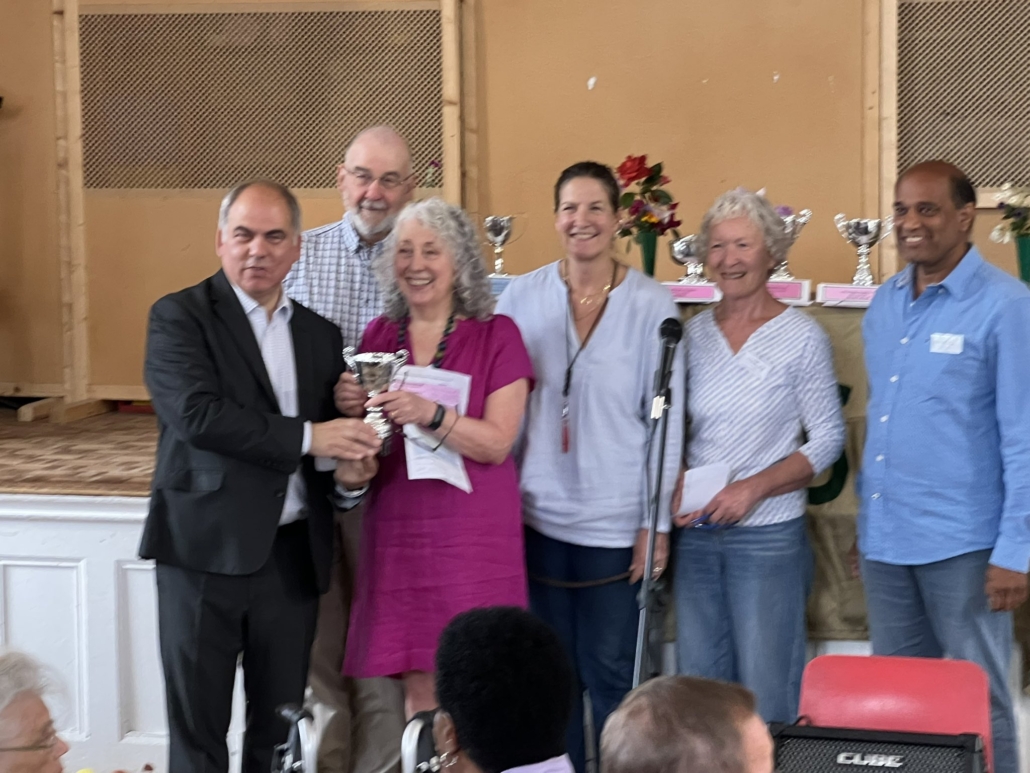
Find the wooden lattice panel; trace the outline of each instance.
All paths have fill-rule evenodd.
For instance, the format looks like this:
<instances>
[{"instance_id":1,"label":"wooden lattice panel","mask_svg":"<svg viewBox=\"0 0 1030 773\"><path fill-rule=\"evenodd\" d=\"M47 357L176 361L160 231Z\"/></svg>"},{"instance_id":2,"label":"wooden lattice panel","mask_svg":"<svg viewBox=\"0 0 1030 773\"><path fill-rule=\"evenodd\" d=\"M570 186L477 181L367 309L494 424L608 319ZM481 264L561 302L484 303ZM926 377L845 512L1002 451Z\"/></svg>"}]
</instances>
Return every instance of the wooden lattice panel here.
<instances>
[{"instance_id":1,"label":"wooden lattice panel","mask_svg":"<svg viewBox=\"0 0 1030 773\"><path fill-rule=\"evenodd\" d=\"M423 8L410 10L290 11L223 13L83 13L80 20L84 176L86 188L224 189L243 179L266 175L295 188L333 188L334 170L349 139L365 125L390 123L409 139L417 172L424 173L432 160L442 161L442 126L441 11Z\"/></svg>"},{"instance_id":2,"label":"wooden lattice panel","mask_svg":"<svg viewBox=\"0 0 1030 773\"><path fill-rule=\"evenodd\" d=\"M955 163L967 173L978 187L997 187L1006 182L1030 185L1030 2L1026 0L914 0L898 3L898 171L920 161L938 157Z\"/></svg>"}]
</instances>

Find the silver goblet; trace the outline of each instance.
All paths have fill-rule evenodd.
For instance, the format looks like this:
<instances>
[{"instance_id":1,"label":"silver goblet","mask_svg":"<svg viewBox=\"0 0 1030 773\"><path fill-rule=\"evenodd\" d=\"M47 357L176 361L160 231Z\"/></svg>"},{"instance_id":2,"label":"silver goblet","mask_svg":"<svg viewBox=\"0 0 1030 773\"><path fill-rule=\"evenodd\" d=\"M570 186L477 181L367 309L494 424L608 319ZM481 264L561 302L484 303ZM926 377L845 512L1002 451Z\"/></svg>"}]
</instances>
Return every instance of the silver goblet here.
<instances>
[{"instance_id":1,"label":"silver goblet","mask_svg":"<svg viewBox=\"0 0 1030 773\"><path fill-rule=\"evenodd\" d=\"M857 269L852 281L853 285L857 286L868 287L874 284L869 258L870 251L877 243L887 237L893 229L893 220L891 216L881 219L849 219L843 214L837 214L834 219L837 228L841 235L851 244L856 247L859 260Z\"/></svg>"},{"instance_id":2,"label":"silver goblet","mask_svg":"<svg viewBox=\"0 0 1030 773\"><path fill-rule=\"evenodd\" d=\"M513 216L487 216L484 221L484 228L487 239L494 248L494 272L490 276L508 276L504 270L503 252L504 246L511 237Z\"/></svg>"},{"instance_id":3,"label":"silver goblet","mask_svg":"<svg viewBox=\"0 0 1030 773\"><path fill-rule=\"evenodd\" d=\"M344 360L369 398L388 390L397 373L408 361L409 351L402 349L395 353L375 352L356 353L355 347L346 347L343 351ZM382 441L380 455L387 455L390 451L390 442L394 432L393 424L386 416L381 405L367 409L364 422L373 428Z\"/></svg>"},{"instance_id":4,"label":"silver goblet","mask_svg":"<svg viewBox=\"0 0 1030 773\"><path fill-rule=\"evenodd\" d=\"M788 238L788 252L803 228L810 220L812 216L812 210L804 209L796 213L782 216L785 232ZM770 277L770 281L794 281L795 279L788 267L788 260L786 255Z\"/></svg>"},{"instance_id":5,"label":"silver goblet","mask_svg":"<svg viewBox=\"0 0 1030 773\"><path fill-rule=\"evenodd\" d=\"M672 261L685 268L685 275L679 279L680 284L701 284L706 283L703 265L696 253L696 234L691 234L670 242L670 249Z\"/></svg>"}]
</instances>

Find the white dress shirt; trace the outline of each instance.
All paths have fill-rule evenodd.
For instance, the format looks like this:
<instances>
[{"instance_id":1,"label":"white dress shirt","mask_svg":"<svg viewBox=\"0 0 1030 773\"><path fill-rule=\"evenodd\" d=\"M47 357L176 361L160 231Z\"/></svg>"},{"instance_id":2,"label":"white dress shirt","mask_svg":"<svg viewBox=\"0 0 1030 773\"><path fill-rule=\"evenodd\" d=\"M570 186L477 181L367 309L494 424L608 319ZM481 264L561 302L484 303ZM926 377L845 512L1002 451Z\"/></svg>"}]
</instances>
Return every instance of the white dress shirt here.
<instances>
[{"instance_id":1,"label":"white dress shirt","mask_svg":"<svg viewBox=\"0 0 1030 773\"><path fill-rule=\"evenodd\" d=\"M295 417L299 415L296 367L290 323L293 312L292 303L285 292L281 292L278 303L270 317L262 306L233 283L233 288L243 308L259 346L268 376L283 416ZM284 525L305 517L306 487L299 467L289 478L280 524ZM310 422L305 422L302 446L298 451L300 456L307 454L310 448L312 431Z\"/></svg>"}]
</instances>

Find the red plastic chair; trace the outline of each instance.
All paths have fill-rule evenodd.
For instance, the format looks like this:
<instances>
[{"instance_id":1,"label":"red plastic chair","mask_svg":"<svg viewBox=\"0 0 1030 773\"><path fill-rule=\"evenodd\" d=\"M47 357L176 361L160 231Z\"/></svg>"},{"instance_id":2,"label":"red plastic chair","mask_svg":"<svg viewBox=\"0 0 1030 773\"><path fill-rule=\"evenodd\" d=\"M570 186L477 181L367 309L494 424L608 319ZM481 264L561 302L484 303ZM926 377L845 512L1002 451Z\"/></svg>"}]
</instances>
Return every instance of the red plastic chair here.
<instances>
[{"instance_id":1,"label":"red plastic chair","mask_svg":"<svg viewBox=\"0 0 1030 773\"><path fill-rule=\"evenodd\" d=\"M983 738L987 769L992 770L991 714L988 677L978 665L967 661L923 658L868 656L826 655L814 658L805 669L802 679L799 714L813 724L819 726L888 731L946 734L976 733Z\"/></svg>"}]
</instances>

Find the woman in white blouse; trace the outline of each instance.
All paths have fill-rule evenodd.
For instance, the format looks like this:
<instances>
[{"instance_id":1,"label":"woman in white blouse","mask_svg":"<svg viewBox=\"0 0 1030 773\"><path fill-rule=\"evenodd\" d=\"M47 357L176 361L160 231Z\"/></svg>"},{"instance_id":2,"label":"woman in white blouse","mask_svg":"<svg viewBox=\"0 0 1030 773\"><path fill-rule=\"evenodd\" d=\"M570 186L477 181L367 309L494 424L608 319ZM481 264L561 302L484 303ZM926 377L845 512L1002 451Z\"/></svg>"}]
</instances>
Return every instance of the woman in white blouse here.
<instances>
[{"instance_id":1,"label":"woman in white blouse","mask_svg":"<svg viewBox=\"0 0 1030 773\"><path fill-rule=\"evenodd\" d=\"M805 530L806 485L840 455L844 442L844 426L829 339L809 315L776 301L765 287L769 276L789 246L782 221L765 197L739 189L722 195L704 217L697 241L700 257L724 296L716 306L697 315L687 325L689 434L687 442L687 468L723 463L730 466L730 481L704 508L677 518L675 586L679 669L682 673L741 683L756 694L759 712L766 721L794 722L806 649L805 606L812 575L812 557Z\"/></svg>"}]
</instances>

